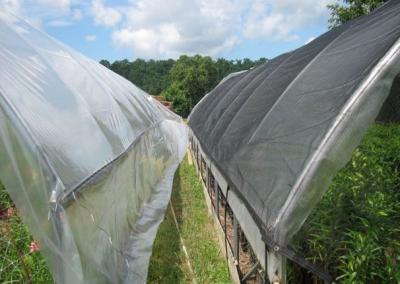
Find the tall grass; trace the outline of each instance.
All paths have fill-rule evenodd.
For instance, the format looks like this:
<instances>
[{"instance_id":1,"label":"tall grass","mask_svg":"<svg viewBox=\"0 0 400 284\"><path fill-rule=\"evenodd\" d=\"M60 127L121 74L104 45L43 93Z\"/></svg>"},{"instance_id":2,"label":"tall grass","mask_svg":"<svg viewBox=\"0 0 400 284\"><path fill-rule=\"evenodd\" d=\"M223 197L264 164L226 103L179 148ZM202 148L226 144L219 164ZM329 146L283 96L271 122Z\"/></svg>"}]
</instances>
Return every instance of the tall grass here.
<instances>
[{"instance_id":1,"label":"tall grass","mask_svg":"<svg viewBox=\"0 0 400 284\"><path fill-rule=\"evenodd\" d=\"M294 238L294 245L311 260L321 264L336 277L342 283L400 283L400 125L373 125L360 145L354 152L350 161L335 177L329 189L315 209L301 230ZM293 283L301 283L303 276L293 265L290 270L290 278Z\"/></svg>"}]
</instances>

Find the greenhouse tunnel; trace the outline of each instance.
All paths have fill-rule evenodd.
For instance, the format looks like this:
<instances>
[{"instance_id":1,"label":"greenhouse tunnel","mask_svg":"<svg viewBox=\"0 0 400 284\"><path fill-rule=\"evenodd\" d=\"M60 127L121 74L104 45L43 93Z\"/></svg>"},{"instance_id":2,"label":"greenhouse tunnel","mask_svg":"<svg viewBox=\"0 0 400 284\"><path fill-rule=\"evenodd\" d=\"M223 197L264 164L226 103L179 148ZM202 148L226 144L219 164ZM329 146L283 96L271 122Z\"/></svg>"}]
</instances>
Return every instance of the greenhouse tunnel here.
<instances>
[{"instance_id":1,"label":"greenhouse tunnel","mask_svg":"<svg viewBox=\"0 0 400 284\"><path fill-rule=\"evenodd\" d=\"M231 190L238 195L257 224L267 245L292 260L310 268L310 264L289 245L292 238L300 229L327 189L333 177L350 159L353 151L357 147L371 125L375 122L399 122L400 28L400 0L391 0L370 14L351 21L322 35L303 47L281 55L254 69L230 75L196 105L188 119L191 132L205 154L227 181Z\"/></svg>"},{"instance_id":2,"label":"greenhouse tunnel","mask_svg":"<svg viewBox=\"0 0 400 284\"><path fill-rule=\"evenodd\" d=\"M38 242L56 283L145 283L154 239L159 225L163 219L170 197L174 174L187 149L187 129L180 118L133 84L100 64L83 56L17 17L0 11L0 63L4 68L0 68L0 178L16 206L20 215Z\"/></svg>"}]
</instances>

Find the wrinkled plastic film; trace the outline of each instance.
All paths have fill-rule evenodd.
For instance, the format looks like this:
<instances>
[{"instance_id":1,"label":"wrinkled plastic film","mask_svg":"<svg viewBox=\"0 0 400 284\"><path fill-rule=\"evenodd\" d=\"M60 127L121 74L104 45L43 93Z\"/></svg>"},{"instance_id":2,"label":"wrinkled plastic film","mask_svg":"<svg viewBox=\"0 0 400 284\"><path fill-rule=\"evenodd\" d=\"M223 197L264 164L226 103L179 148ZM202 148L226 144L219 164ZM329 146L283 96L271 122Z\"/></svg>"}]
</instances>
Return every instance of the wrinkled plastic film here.
<instances>
[{"instance_id":1,"label":"wrinkled plastic film","mask_svg":"<svg viewBox=\"0 0 400 284\"><path fill-rule=\"evenodd\" d=\"M174 173L185 152L187 144L187 130L181 119L134 85L97 63L79 54L11 15L0 13L0 63L8 68L0 69L0 177L15 203L20 214L40 244L56 283L146 283L148 265L153 243L158 227L162 220L170 197Z\"/></svg>"},{"instance_id":2,"label":"wrinkled plastic film","mask_svg":"<svg viewBox=\"0 0 400 284\"><path fill-rule=\"evenodd\" d=\"M77 256L76 246L72 245L65 251L60 242L63 232L59 230L61 225L58 218L54 218L54 212L49 204L49 200L52 190L57 190L60 186L59 182L56 177L52 175L40 156L35 150L35 146L30 143L26 134L16 123L12 123L9 117L5 112L3 108L0 108L0 170L2 182L6 187L17 208L20 215L25 223L29 226L30 230L41 245L43 253L52 272L59 271L62 266L63 274L53 274L55 282L64 283L64 279L79 283L80 267L79 262L67 261ZM64 273L69 275L68 279Z\"/></svg>"}]
</instances>

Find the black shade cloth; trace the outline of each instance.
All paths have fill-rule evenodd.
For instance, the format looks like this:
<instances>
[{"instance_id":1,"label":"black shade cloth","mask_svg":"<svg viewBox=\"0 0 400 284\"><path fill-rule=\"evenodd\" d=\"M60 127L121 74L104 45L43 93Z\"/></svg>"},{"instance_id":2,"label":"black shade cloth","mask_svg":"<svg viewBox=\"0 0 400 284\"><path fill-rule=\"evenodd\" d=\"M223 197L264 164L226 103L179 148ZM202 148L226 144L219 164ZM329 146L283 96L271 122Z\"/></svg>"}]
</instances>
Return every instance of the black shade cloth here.
<instances>
[{"instance_id":1,"label":"black shade cloth","mask_svg":"<svg viewBox=\"0 0 400 284\"><path fill-rule=\"evenodd\" d=\"M370 14L347 23L324 34L301 48L274 58L262 66L230 76L204 97L191 113L189 125L204 151L219 169L244 202L267 238L282 246L286 246L291 237L297 232L326 189L332 177L348 160L368 128L376 118L390 92L394 78L400 73L399 41L400 31L400 1L392 0Z\"/></svg>"}]
</instances>

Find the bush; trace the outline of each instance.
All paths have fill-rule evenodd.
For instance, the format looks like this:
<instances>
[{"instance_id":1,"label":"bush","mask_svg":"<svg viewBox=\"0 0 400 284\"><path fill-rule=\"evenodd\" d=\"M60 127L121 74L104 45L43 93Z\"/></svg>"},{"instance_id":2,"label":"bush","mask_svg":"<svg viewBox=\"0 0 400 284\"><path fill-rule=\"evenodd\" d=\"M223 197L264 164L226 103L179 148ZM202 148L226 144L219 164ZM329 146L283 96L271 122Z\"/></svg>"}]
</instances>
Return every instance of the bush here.
<instances>
[{"instance_id":1,"label":"bush","mask_svg":"<svg viewBox=\"0 0 400 284\"><path fill-rule=\"evenodd\" d=\"M350 162L336 175L329 189L299 232L294 238L294 246L306 255L309 260L321 264L342 283L400 283L400 135L400 125L373 125L360 145L354 152ZM293 265L290 269L290 279L295 283L300 283L302 275Z\"/></svg>"}]
</instances>

